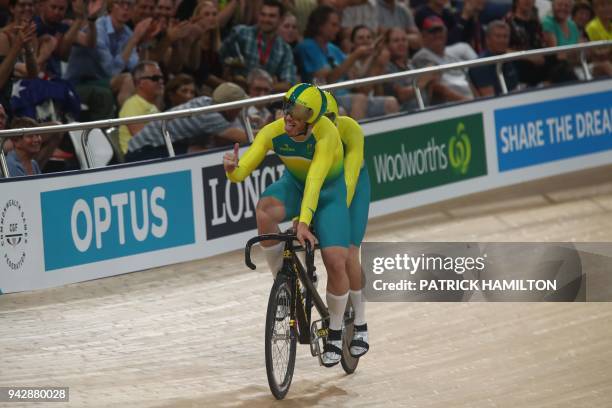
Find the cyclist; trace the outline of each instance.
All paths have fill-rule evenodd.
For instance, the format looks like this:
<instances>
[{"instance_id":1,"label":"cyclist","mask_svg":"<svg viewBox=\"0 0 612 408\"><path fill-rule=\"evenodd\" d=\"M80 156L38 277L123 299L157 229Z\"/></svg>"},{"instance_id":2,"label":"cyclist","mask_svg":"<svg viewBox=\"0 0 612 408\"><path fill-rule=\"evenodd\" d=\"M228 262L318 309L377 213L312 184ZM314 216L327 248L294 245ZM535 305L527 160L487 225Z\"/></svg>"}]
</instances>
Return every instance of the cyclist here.
<instances>
[{"instance_id":1,"label":"cyclist","mask_svg":"<svg viewBox=\"0 0 612 408\"><path fill-rule=\"evenodd\" d=\"M346 188L343 172L343 150L338 131L331 121L324 115L327 102L323 92L314 85L303 83L294 86L285 94L283 109L284 116L262 128L242 158L238 161L238 143L234 147L234 151L225 153L223 161L227 176L232 182L240 182L260 164L269 150L273 150L287 167L283 176L265 190L256 207L257 226L260 234L279 232L278 224L299 215L296 234L302 246L307 239L314 246L315 238L308 228L312 222L317 232L322 255L328 274L326 298L330 315L329 332L322 359L325 366L330 367L340 362L342 352L341 334L344 312L349 294L349 282L346 270L349 242L349 234L345 226L349 224L348 209L346 205ZM262 244L266 258L274 277L282 265L283 242L268 241Z\"/></svg>"},{"instance_id":2,"label":"cyclist","mask_svg":"<svg viewBox=\"0 0 612 408\"><path fill-rule=\"evenodd\" d=\"M359 256L359 249L364 236L368 218L371 188L367 168L364 164L364 134L359 124L353 119L347 116L340 116L336 99L329 91L324 91L327 101L327 111L325 115L337 126L344 149L344 173L347 192L347 204L351 221L350 228L350 243L346 267L350 286L349 296L355 313L353 338L350 344L350 352L353 357L359 357L365 354L369 348L367 326L365 318L365 304L362 300L362 271Z\"/></svg>"}]
</instances>

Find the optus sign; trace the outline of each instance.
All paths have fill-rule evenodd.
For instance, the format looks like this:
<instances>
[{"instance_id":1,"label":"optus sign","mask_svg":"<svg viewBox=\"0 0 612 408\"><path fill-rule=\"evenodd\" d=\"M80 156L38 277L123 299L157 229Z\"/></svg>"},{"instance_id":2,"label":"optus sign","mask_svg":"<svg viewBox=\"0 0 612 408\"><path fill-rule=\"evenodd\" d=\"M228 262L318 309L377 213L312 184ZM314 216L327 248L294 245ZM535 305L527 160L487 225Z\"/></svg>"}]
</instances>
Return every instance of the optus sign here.
<instances>
[{"instance_id":1,"label":"optus sign","mask_svg":"<svg viewBox=\"0 0 612 408\"><path fill-rule=\"evenodd\" d=\"M41 193L45 264L47 271L194 243L193 203L190 170L165 174Z\"/></svg>"},{"instance_id":2,"label":"optus sign","mask_svg":"<svg viewBox=\"0 0 612 408\"><path fill-rule=\"evenodd\" d=\"M372 187L372 200L378 200L480 176L487 175L487 167L482 114L475 114L378 134L365 138L365 157L370 175Z\"/></svg>"}]
</instances>

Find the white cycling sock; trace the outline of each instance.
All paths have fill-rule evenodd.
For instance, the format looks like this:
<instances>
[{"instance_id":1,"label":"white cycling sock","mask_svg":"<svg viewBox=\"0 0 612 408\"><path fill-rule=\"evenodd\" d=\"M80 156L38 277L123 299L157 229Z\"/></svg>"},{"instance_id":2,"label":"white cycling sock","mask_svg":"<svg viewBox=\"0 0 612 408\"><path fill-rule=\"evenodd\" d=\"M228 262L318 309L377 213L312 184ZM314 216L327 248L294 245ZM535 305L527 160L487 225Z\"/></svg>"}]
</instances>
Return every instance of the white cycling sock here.
<instances>
[{"instance_id":1,"label":"white cycling sock","mask_svg":"<svg viewBox=\"0 0 612 408\"><path fill-rule=\"evenodd\" d=\"M329 328L332 330L341 330L342 328L344 313L349 294L348 292L342 295L334 295L327 290L326 295L327 304L330 316L330 323Z\"/></svg>"},{"instance_id":2,"label":"white cycling sock","mask_svg":"<svg viewBox=\"0 0 612 408\"><path fill-rule=\"evenodd\" d=\"M353 308L355 316L354 319L354 325L362 325L366 323L365 316L365 303L362 298L362 290L355 291L350 289L349 294L350 298Z\"/></svg>"},{"instance_id":3,"label":"white cycling sock","mask_svg":"<svg viewBox=\"0 0 612 408\"><path fill-rule=\"evenodd\" d=\"M266 260L272 273L274 280L278 272L282 268L283 258L284 242L280 242L276 244L268 247L262 247Z\"/></svg>"}]
</instances>

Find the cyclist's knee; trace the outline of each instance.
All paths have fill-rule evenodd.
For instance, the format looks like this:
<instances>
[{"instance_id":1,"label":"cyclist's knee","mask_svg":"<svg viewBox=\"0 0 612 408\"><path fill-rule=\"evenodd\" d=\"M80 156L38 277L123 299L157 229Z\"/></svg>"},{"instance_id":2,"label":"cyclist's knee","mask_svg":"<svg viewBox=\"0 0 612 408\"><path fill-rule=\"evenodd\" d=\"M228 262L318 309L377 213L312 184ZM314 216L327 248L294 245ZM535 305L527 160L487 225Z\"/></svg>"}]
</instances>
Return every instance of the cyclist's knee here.
<instances>
[{"instance_id":1,"label":"cyclist's knee","mask_svg":"<svg viewBox=\"0 0 612 408\"><path fill-rule=\"evenodd\" d=\"M345 248L337 247L329 248L323 249L323 260L329 276L334 276L340 274L344 274L346 269L346 262L348 254L348 250Z\"/></svg>"},{"instance_id":2,"label":"cyclist's knee","mask_svg":"<svg viewBox=\"0 0 612 408\"><path fill-rule=\"evenodd\" d=\"M348 250L348 258L351 259L355 259L359 260L359 247L356 246L351 244Z\"/></svg>"},{"instance_id":3,"label":"cyclist's knee","mask_svg":"<svg viewBox=\"0 0 612 408\"><path fill-rule=\"evenodd\" d=\"M285 215L285 211L283 203L277 199L273 197L262 197L258 202L256 209L256 217L258 225L271 222L278 223L282 222Z\"/></svg>"}]
</instances>

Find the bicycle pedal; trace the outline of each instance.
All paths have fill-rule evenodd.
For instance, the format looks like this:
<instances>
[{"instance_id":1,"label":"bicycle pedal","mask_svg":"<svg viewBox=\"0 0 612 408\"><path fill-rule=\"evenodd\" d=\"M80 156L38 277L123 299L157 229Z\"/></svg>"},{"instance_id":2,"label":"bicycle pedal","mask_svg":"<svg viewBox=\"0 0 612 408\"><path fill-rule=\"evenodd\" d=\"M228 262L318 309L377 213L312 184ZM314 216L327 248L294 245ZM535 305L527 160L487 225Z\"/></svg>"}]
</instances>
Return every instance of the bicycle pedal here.
<instances>
[{"instance_id":1,"label":"bicycle pedal","mask_svg":"<svg viewBox=\"0 0 612 408\"><path fill-rule=\"evenodd\" d=\"M322 318L321 320L313 321L311 325L311 336L310 347L312 356L318 356L321 363L321 358L328 333L327 325L324 324L324 320Z\"/></svg>"}]
</instances>

